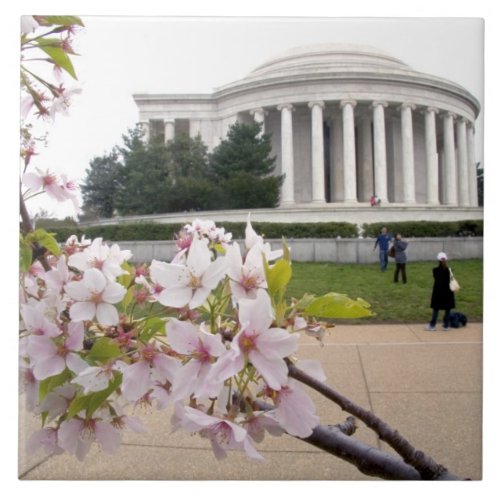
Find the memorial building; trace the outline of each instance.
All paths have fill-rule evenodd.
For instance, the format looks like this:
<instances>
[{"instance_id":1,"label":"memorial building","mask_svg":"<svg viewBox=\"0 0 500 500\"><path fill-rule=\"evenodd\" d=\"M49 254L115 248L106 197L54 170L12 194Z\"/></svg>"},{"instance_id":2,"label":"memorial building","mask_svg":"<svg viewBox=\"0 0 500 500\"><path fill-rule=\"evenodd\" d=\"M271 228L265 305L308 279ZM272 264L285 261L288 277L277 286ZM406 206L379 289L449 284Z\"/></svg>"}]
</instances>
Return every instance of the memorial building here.
<instances>
[{"instance_id":1,"label":"memorial building","mask_svg":"<svg viewBox=\"0 0 500 500\"><path fill-rule=\"evenodd\" d=\"M400 60L375 48L355 45L325 44L296 48L268 60L242 79L218 88L212 94L134 94L134 99L139 109L139 120L144 129L146 140L154 135L169 141L177 134L186 133L193 137L199 135L210 151L225 137L229 127L237 121L244 123L254 120L262 123L264 132L271 135L277 174L285 174L279 208L298 215L297 220L324 219L319 215L308 219L307 213L326 214L336 212L336 219L349 220L348 213L354 210L369 210L372 194L380 199L379 209L386 211L380 220L409 219L442 219L444 209L451 219L482 218L482 209L478 207L475 148L475 122L480 111L479 101L464 88L449 80L416 71Z\"/></svg>"}]
</instances>

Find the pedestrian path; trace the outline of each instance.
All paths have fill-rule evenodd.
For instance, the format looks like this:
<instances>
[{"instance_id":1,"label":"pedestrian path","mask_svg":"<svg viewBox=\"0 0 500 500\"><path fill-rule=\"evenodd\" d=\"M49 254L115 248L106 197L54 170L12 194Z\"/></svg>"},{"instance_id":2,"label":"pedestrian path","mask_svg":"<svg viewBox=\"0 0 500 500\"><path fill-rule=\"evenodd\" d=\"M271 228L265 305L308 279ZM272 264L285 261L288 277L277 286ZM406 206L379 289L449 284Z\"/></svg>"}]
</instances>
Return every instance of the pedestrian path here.
<instances>
[{"instance_id":1,"label":"pedestrian path","mask_svg":"<svg viewBox=\"0 0 500 500\"><path fill-rule=\"evenodd\" d=\"M300 340L299 359L319 359L327 376L327 383L362 406L372 411L396 429L416 447L444 465L457 476L481 480L482 421L482 324L477 323L458 330L427 332L422 325L339 325L332 329L322 348L315 339L305 336ZM94 446L83 463L68 454L46 457L41 454L27 459L24 450L26 435L36 424L20 413L20 452L19 475L24 480L47 479L83 480L93 479L211 480L368 480L354 466L290 436L277 438L267 437L257 448L265 458L264 462L253 461L236 452L230 452L226 460L219 461L214 458L207 440L181 432L171 433L169 411L141 410L136 413L151 430L146 434L125 433L122 446L116 455L107 455ZM344 421L348 415L318 394L313 395L322 424L334 424ZM390 451L361 423L354 436L368 444Z\"/></svg>"}]
</instances>

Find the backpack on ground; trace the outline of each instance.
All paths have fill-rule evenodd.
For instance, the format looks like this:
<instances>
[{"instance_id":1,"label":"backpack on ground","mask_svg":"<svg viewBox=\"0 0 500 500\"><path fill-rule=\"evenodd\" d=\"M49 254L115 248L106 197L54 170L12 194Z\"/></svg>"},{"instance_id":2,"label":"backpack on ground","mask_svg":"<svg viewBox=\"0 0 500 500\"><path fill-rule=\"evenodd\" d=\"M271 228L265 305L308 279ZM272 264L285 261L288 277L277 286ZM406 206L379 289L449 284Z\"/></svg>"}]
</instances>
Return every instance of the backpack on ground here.
<instances>
[{"instance_id":1,"label":"backpack on ground","mask_svg":"<svg viewBox=\"0 0 500 500\"><path fill-rule=\"evenodd\" d=\"M467 317L462 313L458 312L455 312L451 313L449 318L450 322L450 326L453 328L457 328L464 327L467 325Z\"/></svg>"}]
</instances>

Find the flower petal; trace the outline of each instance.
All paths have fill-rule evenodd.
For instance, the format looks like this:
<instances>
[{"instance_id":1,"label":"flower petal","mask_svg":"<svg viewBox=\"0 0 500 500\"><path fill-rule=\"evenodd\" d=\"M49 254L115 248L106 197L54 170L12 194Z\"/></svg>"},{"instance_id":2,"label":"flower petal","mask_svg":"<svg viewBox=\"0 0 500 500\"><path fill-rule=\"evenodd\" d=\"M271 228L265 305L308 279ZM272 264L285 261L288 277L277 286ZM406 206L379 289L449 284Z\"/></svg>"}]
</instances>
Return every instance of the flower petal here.
<instances>
[{"instance_id":1,"label":"flower petal","mask_svg":"<svg viewBox=\"0 0 500 500\"><path fill-rule=\"evenodd\" d=\"M249 353L249 359L263 377L268 385L275 390L279 390L287 381L288 368L284 360L280 358L276 358L271 360L263 356L259 351L254 350Z\"/></svg>"},{"instance_id":2,"label":"flower petal","mask_svg":"<svg viewBox=\"0 0 500 500\"><path fill-rule=\"evenodd\" d=\"M104 325L114 325L118 324L119 320L119 316L117 310L113 305L105 303L99 303L96 308L96 315L98 322Z\"/></svg>"},{"instance_id":3,"label":"flower petal","mask_svg":"<svg viewBox=\"0 0 500 500\"><path fill-rule=\"evenodd\" d=\"M117 451L121 443L121 437L120 432L116 429L110 424L106 422L96 422L95 427L95 433L97 441L99 442L104 452L112 454Z\"/></svg>"},{"instance_id":4,"label":"flower petal","mask_svg":"<svg viewBox=\"0 0 500 500\"><path fill-rule=\"evenodd\" d=\"M172 307L179 308L183 307L188 304L194 294L191 288L184 287L182 288L176 288L166 289L161 292L158 298L158 302L168 307Z\"/></svg>"},{"instance_id":5,"label":"flower petal","mask_svg":"<svg viewBox=\"0 0 500 500\"><path fill-rule=\"evenodd\" d=\"M85 284L81 281L74 281L67 283L64 287L65 292L69 295L72 299L80 301L87 301L91 299L91 294L89 290Z\"/></svg>"},{"instance_id":6,"label":"flower petal","mask_svg":"<svg viewBox=\"0 0 500 500\"><path fill-rule=\"evenodd\" d=\"M121 301L125 295L127 290L121 284L114 282L109 282L105 287L102 293L102 298L105 302L113 304L117 303Z\"/></svg>"},{"instance_id":7,"label":"flower petal","mask_svg":"<svg viewBox=\"0 0 500 500\"><path fill-rule=\"evenodd\" d=\"M107 283L105 275L99 270L95 268L92 268L84 271L84 275L82 281L88 289L92 292L99 293L103 291Z\"/></svg>"},{"instance_id":8,"label":"flower petal","mask_svg":"<svg viewBox=\"0 0 500 500\"><path fill-rule=\"evenodd\" d=\"M180 321L176 319L173 319L166 324L168 338L170 345L177 353L184 354L191 354L199 345L199 339L196 327L192 323Z\"/></svg>"},{"instance_id":9,"label":"flower petal","mask_svg":"<svg viewBox=\"0 0 500 500\"><path fill-rule=\"evenodd\" d=\"M92 302L76 302L71 306L69 311L70 317L73 321L79 321L92 320L96 313L96 304Z\"/></svg>"}]
</instances>

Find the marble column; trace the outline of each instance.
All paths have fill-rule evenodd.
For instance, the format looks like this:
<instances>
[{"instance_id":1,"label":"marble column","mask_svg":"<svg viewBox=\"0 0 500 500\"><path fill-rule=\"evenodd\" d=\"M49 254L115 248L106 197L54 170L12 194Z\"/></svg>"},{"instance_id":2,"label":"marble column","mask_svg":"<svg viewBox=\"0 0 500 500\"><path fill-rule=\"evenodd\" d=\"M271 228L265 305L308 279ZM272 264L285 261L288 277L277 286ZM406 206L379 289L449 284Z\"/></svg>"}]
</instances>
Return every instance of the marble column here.
<instances>
[{"instance_id":1,"label":"marble column","mask_svg":"<svg viewBox=\"0 0 500 500\"><path fill-rule=\"evenodd\" d=\"M291 104L279 105L277 110L281 111L281 162L282 164L281 173L285 175L282 187L281 205L287 205L295 203L294 190L294 175L293 132L292 115L293 107Z\"/></svg>"},{"instance_id":2,"label":"marble column","mask_svg":"<svg viewBox=\"0 0 500 500\"><path fill-rule=\"evenodd\" d=\"M461 117L457 121L457 130L458 174L458 202L459 206L464 207L470 206L469 185L469 177L468 166L467 149L466 126L465 118Z\"/></svg>"},{"instance_id":3,"label":"marble column","mask_svg":"<svg viewBox=\"0 0 500 500\"><path fill-rule=\"evenodd\" d=\"M310 102L309 106L311 110L311 144L312 184L312 202L326 203L325 192L324 152L323 121L323 113L324 103L320 101Z\"/></svg>"},{"instance_id":4,"label":"marble column","mask_svg":"<svg viewBox=\"0 0 500 500\"><path fill-rule=\"evenodd\" d=\"M414 150L413 124L412 121L412 112L415 108L415 106L404 102L401 106L401 127L402 149L402 166L403 188L403 200L405 204L410 204L415 203L415 173Z\"/></svg>"},{"instance_id":5,"label":"marble column","mask_svg":"<svg viewBox=\"0 0 500 500\"><path fill-rule=\"evenodd\" d=\"M371 196L375 193L374 189L373 170L373 152L372 129L371 114L366 113L361 120L361 138L360 143L361 158L359 175L358 179L359 193L359 201L369 201Z\"/></svg>"},{"instance_id":6,"label":"marble column","mask_svg":"<svg viewBox=\"0 0 500 500\"><path fill-rule=\"evenodd\" d=\"M438 158L437 147L436 124L436 115L438 111L436 108L428 107L425 111L425 138L426 160L426 200L428 205L439 205L439 177Z\"/></svg>"},{"instance_id":7,"label":"marble column","mask_svg":"<svg viewBox=\"0 0 500 500\"><path fill-rule=\"evenodd\" d=\"M457 206L457 190L456 167L455 149L454 130L454 115L448 111L443 117L444 137L444 152L445 156L444 169L444 201L446 205Z\"/></svg>"},{"instance_id":8,"label":"marble column","mask_svg":"<svg viewBox=\"0 0 500 500\"><path fill-rule=\"evenodd\" d=\"M151 133L151 128L149 120L139 121L140 128L143 134L142 139L144 143L148 143L150 141Z\"/></svg>"},{"instance_id":9,"label":"marble column","mask_svg":"<svg viewBox=\"0 0 500 500\"><path fill-rule=\"evenodd\" d=\"M385 113L384 109L388 104L385 102L377 101L372 103L373 111L373 118L374 154L374 192L380 199L382 203L388 202L387 177L387 162L386 143L385 120Z\"/></svg>"},{"instance_id":10,"label":"marble column","mask_svg":"<svg viewBox=\"0 0 500 500\"><path fill-rule=\"evenodd\" d=\"M168 120L164 120L164 139L165 143L175 138L175 120L171 119L166 119Z\"/></svg>"},{"instance_id":11,"label":"marble column","mask_svg":"<svg viewBox=\"0 0 500 500\"><path fill-rule=\"evenodd\" d=\"M332 201L336 202L340 202L344 200L344 178L342 161L343 163L343 148L342 125L342 121L341 117L336 115L336 116L330 118L330 192L332 197Z\"/></svg>"},{"instance_id":12,"label":"marble column","mask_svg":"<svg viewBox=\"0 0 500 500\"><path fill-rule=\"evenodd\" d=\"M474 124L470 122L467 125L467 144L468 164L469 186L469 197L471 206L476 207L478 206L478 198L477 175L476 163L475 150L475 139Z\"/></svg>"},{"instance_id":13,"label":"marble column","mask_svg":"<svg viewBox=\"0 0 500 500\"><path fill-rule=\"evenodd\" d=\"M355 129L354 108L356 105L356 101L346 100L340 103L343 113L343 162L344 184L344 202L350 203L357 202L357 190L356 167L355 134Z\"/></svg>"},{"instance_id":14,"label":"marble column","mask_svg":"<svg viewBox=\"0 0 500 500\"><path fill-rule=\"evenodd\" d=\"M256 108L258 109L251 110L250 113L253 117L254 121L260 124L261 124L261 131L259 135L260 136L262 136L265 132L265 115L268 113L262 108Z\"/></svg>"}]
</instances>

